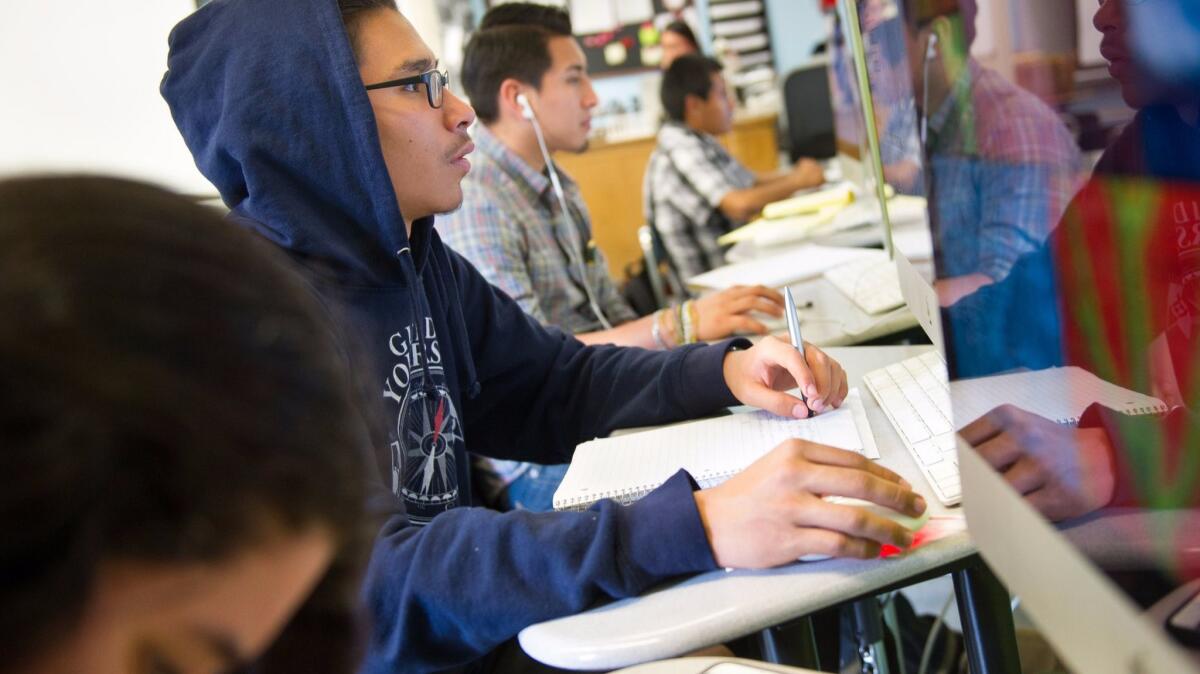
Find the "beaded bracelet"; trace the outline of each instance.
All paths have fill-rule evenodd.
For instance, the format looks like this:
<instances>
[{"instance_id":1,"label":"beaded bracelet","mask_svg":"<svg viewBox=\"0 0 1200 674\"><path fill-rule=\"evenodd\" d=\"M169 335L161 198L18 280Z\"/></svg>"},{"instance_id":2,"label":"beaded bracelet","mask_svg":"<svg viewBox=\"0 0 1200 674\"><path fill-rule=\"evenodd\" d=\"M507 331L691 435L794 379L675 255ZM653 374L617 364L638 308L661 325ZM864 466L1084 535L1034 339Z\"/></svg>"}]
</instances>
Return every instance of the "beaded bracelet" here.
<instances>
[{"instance_id":1,"label":"beaded bracelet","mask_svg":"<svg viewBox=\"0 0 1200 674\"><path fill-rule=\"evenodd\" d=\"M695 326L693 324L693 310L692 312L693 301L689 300L680 305L679 313L682 321L684 337L684 343L691 344L696 342Z\"/></svg>"},{"instance_id":2,"label":"beaded bracelet","mask_svg":"<svg viewBox=\"0 0 1200 674\"><path fill-rule=\"evenodd\" d=\"M653 340L656 346L662 350L667 350L671 347L664 341L662 334L662 329L660 322L666 311L661 309L656 311L653 317L653 322L651 331Z\"/></svg>"},{"instance_id":3,"label":"beaded bracelet","mask_svg":"<svg viewBox=\"0 0 1200 674\"><path fill-rule=\"evenodd\" d=\"M692 343L700 340L699 328L700 326L700 319L698 310L695 301L689 300L687 303L691 320L692 332Z\"/></svg>"}]
</instances>

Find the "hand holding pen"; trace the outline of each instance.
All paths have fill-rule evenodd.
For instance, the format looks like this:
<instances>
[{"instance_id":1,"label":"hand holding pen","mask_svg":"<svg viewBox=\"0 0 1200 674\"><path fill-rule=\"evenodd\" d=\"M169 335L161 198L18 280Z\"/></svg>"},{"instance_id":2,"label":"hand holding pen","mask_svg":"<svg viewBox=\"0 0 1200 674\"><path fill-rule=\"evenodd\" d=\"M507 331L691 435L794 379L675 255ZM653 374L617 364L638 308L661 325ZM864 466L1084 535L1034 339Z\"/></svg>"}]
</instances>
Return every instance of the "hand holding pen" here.
<instances>
[{"instance_id":1,"label":"hand holding pen","mask_svg":"<svg viewBox=\"0 0 1200 674\"><path fill-rule=\"evenodd\" d=\"M811 344L805 345L799 335L798 329L792 334L795 345L772 336L764 337L748 350L727 352L723 365L726 384L740 402L758 407L783 417L804 418L842 404L848 392L846 375L839 363ZM794 309L784 311L789 317L789 323L795 321L794 300L785 295L785 303ZM799 387L801 394L799 398L786 391Z\"/></svg>"}]
</instances>

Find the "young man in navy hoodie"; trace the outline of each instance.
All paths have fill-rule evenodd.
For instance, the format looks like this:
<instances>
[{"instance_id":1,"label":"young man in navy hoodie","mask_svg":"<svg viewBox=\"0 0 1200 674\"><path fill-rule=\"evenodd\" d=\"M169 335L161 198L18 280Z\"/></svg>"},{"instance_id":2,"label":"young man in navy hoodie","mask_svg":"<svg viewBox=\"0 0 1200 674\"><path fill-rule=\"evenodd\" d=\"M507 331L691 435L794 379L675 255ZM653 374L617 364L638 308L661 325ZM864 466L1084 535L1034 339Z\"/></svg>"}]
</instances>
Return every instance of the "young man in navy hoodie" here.
<instances>
[{"instance_id":1,"label":"young man in navy hoodie","mask_svg":"<svg viewBox=\"0 0 1200 674\"><path fill-rule=\"evenodd\" d=\"M768 567L812 552L871 557L883 542L909 544L909 533L884 519L821 500L823 493L861 497L916 515L925 505L898 476L849 452L792 440L719 487L701 492L682 470L632 507L603 502L583 513L499 513L471 506L467 451L539 462L568 461L576 443L623 427L663 423L706 414L740 401L799 418L840 403L847 385L840 367L814 347L806 359L782 340L766 339L752 348L739 340L662 352L584 345L561 332L541 327L438 239L432 216L458 206L461 179L469 167L471 109L444 87L433 54L389 0L308 0L215 0L174 29L162 91L199 167L220 191L234 219L281 246L299 262L329 309L341 316L350 363L368 384L386 419L386 446L377 448L388 518L379 534L363 591L373 626L364 672L429 671L471 665L530 624L579 611L601 599L635 595L666 578L721 567ZM798 382L809 403L782 392Z\"/></svg>"}]
</instances>

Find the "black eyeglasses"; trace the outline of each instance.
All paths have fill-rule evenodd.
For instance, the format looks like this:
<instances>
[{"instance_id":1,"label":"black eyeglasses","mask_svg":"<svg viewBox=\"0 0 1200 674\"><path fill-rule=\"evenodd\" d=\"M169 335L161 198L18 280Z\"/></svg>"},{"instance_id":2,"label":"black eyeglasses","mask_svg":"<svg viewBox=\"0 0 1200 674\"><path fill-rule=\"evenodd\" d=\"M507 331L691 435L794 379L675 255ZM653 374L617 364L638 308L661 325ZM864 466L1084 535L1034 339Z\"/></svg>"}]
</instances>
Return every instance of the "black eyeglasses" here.
<instances>
[{"instance_id":1,"label":"black eyeglasses","mask_svg":"<svg viewBox=\"0 0 1200 674\"><path fill-rule=\"evenodd\" d=\"M443 100L443 92L448 82L448 75L447 71L430 70L419 75L367 85L365 90L373 90L393 87L410 86L418 84L424 84L429 105L435 109L441 108Z\"/></svg>"}]
</instances>

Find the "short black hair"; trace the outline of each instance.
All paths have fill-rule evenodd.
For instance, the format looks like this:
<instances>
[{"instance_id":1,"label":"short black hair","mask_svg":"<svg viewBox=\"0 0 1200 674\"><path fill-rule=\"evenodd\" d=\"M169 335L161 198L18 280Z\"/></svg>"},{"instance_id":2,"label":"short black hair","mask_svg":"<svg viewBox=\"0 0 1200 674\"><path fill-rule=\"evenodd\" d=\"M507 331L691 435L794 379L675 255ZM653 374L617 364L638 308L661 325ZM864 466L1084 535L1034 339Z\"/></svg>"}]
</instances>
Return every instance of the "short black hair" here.
<instances>
[{"instance_id":1,"label":"short black hair","mask_svg":"<svg viewBox=\"0 0 1200 674\"><path fill-rule=\"evenodd\" d=\"M959 19L963 21L962 34L968 48L974 43L976 36L976 28L974 24L978 8L977 0L902 0L904 19L910 31L918 31L944 17L948 19Z\"/></svg>"},{"instance_id":2,"label":"short black hair","mask_svg":"<svg viewBox=\"0 0 1200 674\"><path fill-rule=\"evenodd\" d=\"M556 35L571 35L573 31L569 13L562 8L535 3L523 2L514 2L496 6L487 12L481 20L479 27L480 31L500 26L517 25L530 25L539 26Z\"/></svg>"},{"instance_id":3,"label":"short black hair","mask_svg":"<svg viewBox=\"0 0 1200 674\"><path fill-rule=\"evenodd\" d=\"M480 121L486 124L494 122L499 116L498 98L500 85L504 80L512 78L539 89L543 77L552 64L548 46L551 39L558 37L570 37L572 33L569 15L563 9L530 3L509 3L492 8L483 18L480 29L472 37L465 48L462 70L463 87Z\"/></svg>"},{"instance_id":4,"label":"short black hair","mask_svg":"<svg viewBox=\"0 0 1200 674\"><path fill-rule=\"evenodd\" d=\"M359 22L366 13L376 10L383 9L398 11L395 0L337 0L342 21L353 49L357 58L361 61L361 54L359 50L358 33Z\"/></svg>"},{"instance_id":5,"label":"short black hair","mask_svg":"<svg viewBox=\"0 0 1200 674\"><path fill-rule=\"evenodd\" d=\"M700 48L698 41L692 29L689 24L682 20L674 20L662 29L662 33L671 32L685 38L698 52Z\"/></svg>"},{"instance_id":6,"label":"short black hair","mask_svg":"<svg viewBox=\"0 0 1200 674\"><path fill-rule=\"evenodd\" d=\"M316 525L332 534L341 553L365 545L372 533L363 509L369 440L331 320L289 259L269 244L211 210L149 185L108 178L75 176L0 180L0 316L0 452L0 649L6 660L1 669L49 650L74 628L91 597L102 563L116 559L172 566L225 561L281 533L303 533ZM317 592L284 632L304 641L295 630L322 629L324 635L353 637L356 573L336 578L327 573ZM332 663L329 641L318 641L306 657Z\"/></svg>"},{"instance_id":7,"label":"short black hair","mask_svg":"<svg viewBox=\"0 0 1200 674\"><path fill-rule=\"evenodd\" d=\"M683 123L686 107L686 97L691 94L705 100L709 96L712 86L712 74L722 72L722 64L713 58L698 54L686 54L674 60L663 76L660 96L663 107L669 119Z\"/></svg>"}]
</instances>

